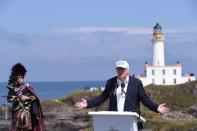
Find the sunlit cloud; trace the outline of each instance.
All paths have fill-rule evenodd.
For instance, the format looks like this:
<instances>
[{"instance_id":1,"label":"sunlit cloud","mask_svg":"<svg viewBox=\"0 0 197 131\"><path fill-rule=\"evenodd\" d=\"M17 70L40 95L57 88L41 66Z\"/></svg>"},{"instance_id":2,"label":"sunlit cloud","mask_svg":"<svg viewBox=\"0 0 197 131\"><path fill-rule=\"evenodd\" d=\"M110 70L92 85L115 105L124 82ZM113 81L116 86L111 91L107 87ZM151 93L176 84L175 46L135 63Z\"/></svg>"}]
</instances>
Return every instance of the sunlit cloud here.
<instances>
[{"instance_id":1,"label":"sunlit cloud","mask_svg":"<svg viewBox=\"0 0 197 131\"><path fill-rule=\"evenodd\" d=\"M139 28L123 27L98 27L90 26L86 26L84 27L67 28L59 29L57 29L53 31L50 32L59 33L87 33L104 32L123 33L130 34L136 34L140 35L151 34L153 30L152 28ZM164 32L167 33L181 33L186 32L197 31L197 30L191 29L165 29Z\"/></svg>"}]
</instances>

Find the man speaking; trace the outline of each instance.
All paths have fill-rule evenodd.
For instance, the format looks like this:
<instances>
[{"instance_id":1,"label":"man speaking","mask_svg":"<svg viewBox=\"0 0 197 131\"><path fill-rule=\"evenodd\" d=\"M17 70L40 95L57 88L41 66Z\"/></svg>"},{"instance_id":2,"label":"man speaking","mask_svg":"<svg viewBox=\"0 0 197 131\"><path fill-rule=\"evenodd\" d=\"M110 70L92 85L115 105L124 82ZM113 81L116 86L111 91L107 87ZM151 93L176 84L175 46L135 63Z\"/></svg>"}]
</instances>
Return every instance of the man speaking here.
<instances>
[{"instance_id":1,"label":"man speaking","mask_svg":"<svg viewBox=\"0 0 197 131\"><path fill-rule=\"evenodd\" d=\"M100 95L90 100L87 100L83 99L79 102L75 104L76 107L81 108L89 108L93 107L98 106L103 103L103 102L109 98L109 111L117 111L124 112L122 111L136 112L140 114L140 102L141 102L149 109L153 111L158 113L162 113L169 112L169 109L165 107L165 103L160 105L154 102L149 98L144 89L142 83L139 79L129 76L129 65L127 61L118 61L117 60L116 65L117 76L114 77L108 80L106 84L105 89ZM138 122L138 128L141 129L143 128L142 124Z\"/></svg>"}]
</instances>

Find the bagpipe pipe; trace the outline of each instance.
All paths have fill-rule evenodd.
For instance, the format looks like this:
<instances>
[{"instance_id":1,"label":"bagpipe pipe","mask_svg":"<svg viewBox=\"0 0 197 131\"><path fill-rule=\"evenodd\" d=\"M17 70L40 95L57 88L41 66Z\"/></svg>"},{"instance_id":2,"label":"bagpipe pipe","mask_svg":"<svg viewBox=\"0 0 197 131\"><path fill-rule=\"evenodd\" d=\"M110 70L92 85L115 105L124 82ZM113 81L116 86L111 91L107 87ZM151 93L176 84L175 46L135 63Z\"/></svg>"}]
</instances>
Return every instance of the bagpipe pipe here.
<instances>
[{"instance_id":1,"label":"bagpipe pipe","mask_svg":"<svg viewBox=\"0 0 197 131\"><path fill-rule=\"evenodd\" d=\"M8 101L17 100L21 100L19 99L23 97L24 96L29 97L30 98L28 99L32 101L36 99L36 97L32 95L31 95L28 93L24 93L20 92L20 93L15 90L15 89L18 85L17 86L17 82L11 82L11 83L7 85L8 90L14 93L11 93L14 95L10 95L8 92L8 95L6 95L2 94L1 97L6 98L7 98Z\"/></svg>"},{"instance_id":2,"label":"bagpipe pipe","mask_svg":"<svg viewBox=\"0 0 197 131\"><path fill-rule=\"evenodd\" d=\"M28 95L21 95L17 96L11 95L6 95L2 94L1 97L5 99L11 98L11 101L16 99L20 99L18 98L25 96L30 97L28 98L32 101L36 99L35 96L31 95L32 96Z\"/></svg>"}]
</instances>

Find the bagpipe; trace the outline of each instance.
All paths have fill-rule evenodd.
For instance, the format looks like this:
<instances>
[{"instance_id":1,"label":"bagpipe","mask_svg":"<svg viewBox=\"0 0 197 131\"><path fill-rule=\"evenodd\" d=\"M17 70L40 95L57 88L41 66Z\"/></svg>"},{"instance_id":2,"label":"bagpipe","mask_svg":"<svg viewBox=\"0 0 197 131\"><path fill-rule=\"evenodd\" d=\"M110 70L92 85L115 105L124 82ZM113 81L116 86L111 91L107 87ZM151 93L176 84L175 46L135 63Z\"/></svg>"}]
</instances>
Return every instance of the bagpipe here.
<instances>
[{"instance_id":1,"label":"bagpipe","mask_svg":"<svg viewBox=\"0 0 197 131\"><path fill-rule=\"evenodd\" d=\"M2 94L1 97L7 100L6 101L6 102L13 103L18 103L16 104L17 106L13 109L16 110L21 110L19 109L24 108L28 109L31 105L30 104L30 102L36 100L36 97L32 95L31 95L28 93L23 93L22 89L21 91L19 91L21 87L19 87L20 86L16 83L18 82L11 82L11 83L7 85L7 87L9 91L9 92L13 92L12 93L8 93L8 95L6 95ZM26 88L24 84L24 87L21 88L25 88L24 89ZM26 98L24 101L24 97Z\"/></svg>"}]
</instances>

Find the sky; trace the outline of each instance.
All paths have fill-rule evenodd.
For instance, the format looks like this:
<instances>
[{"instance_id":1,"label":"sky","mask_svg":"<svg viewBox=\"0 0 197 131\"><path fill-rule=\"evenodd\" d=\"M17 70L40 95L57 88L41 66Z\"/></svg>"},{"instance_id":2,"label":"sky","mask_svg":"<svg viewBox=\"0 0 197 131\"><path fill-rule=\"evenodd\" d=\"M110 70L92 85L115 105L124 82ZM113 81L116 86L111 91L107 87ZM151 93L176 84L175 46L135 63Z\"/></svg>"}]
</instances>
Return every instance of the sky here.
<instances>
[{"instance_id":1,"label":"sky","mask_svg":"<svg viewBox=\"0 0 197 131\"><path fill-rule=\"evenodd\" d=\"M184 1L186 0L167 0L163 1L153 0L144 1L136 0L99 0L95 1L91 0L85 0L81 1L73 0L23 0L0 0L0 82L6 82L9 78L11 67L18 62L24 64L28 71L26 79L29 81L84 81L105 80L116 75L115 66L115 62L119 60L127 60L131 66L130 74L142 74L144 71L144 62L146 61L152 65L152 44L150 40L152 36L152 28L158 21L162 27L163 32L165 36L165 61L166 65L172 65L179 61L181 62L183 69L183 73L193 73L197 74L197 51L197 15L196 0Z\"/></svg>"}]
</instances>

